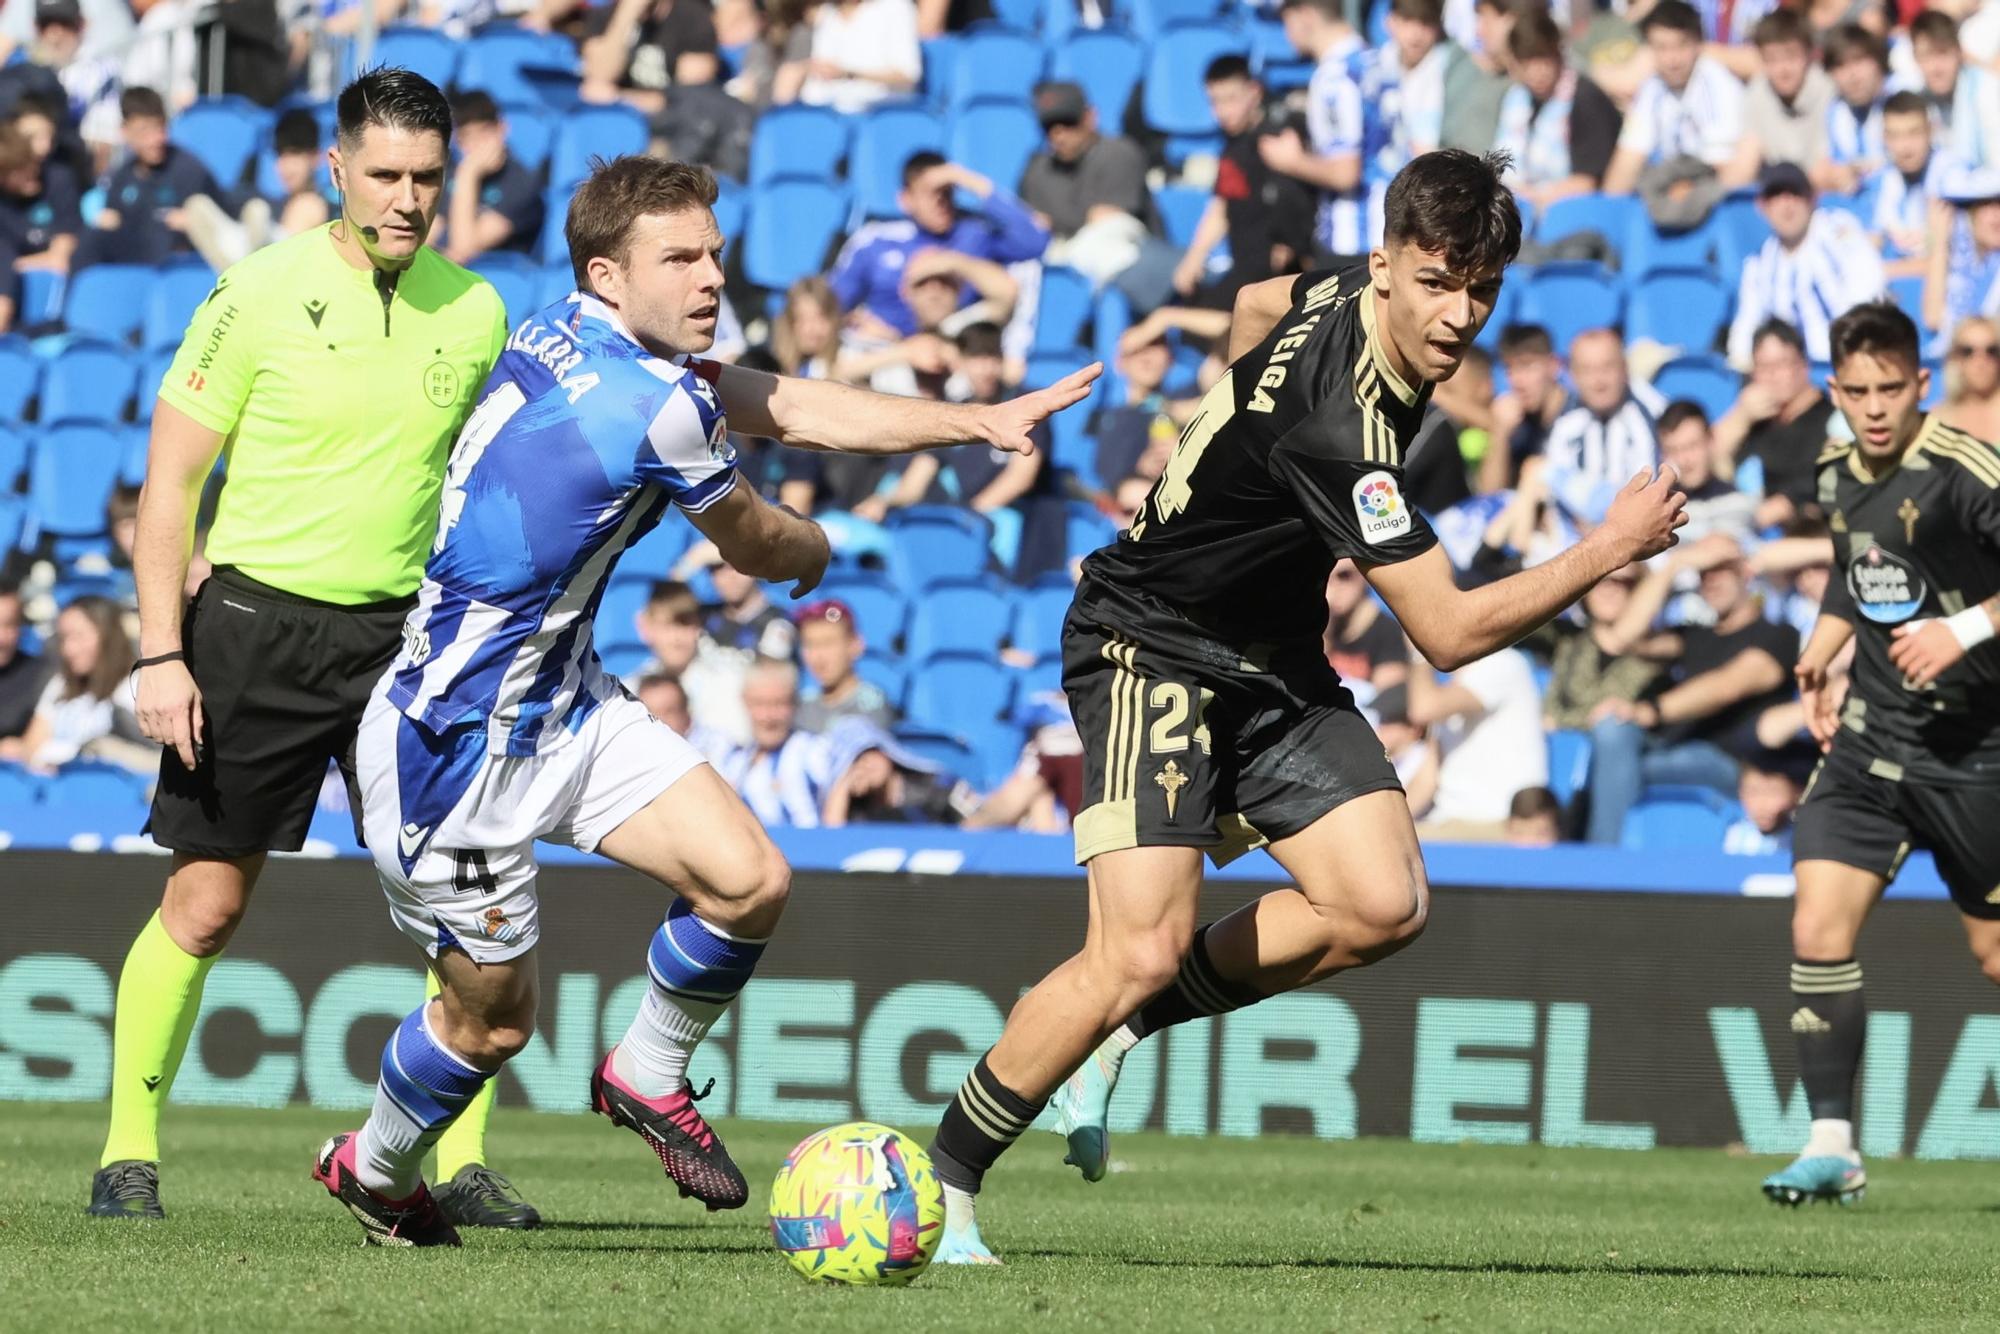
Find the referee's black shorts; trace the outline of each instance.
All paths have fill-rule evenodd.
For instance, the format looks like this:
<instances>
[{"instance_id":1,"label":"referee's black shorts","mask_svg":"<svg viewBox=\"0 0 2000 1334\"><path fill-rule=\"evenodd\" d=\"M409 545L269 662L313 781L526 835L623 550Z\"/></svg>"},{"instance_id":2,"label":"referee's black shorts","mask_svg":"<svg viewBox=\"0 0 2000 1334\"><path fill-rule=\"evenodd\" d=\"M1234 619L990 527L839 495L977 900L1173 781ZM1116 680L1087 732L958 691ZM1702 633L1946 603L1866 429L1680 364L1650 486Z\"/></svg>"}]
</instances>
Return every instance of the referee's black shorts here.
<instances>
[{"instance_id":1,"label":"referee's black shorts","mask_svg":"<svg viewBox=\"0 0 2000 1334\"><path fill-rule=\"evenodd\" d=\"M184 620L183 647L189 669L202 695L206 727L196 769L189 771L171 747L165 748L149 828L157 844L182 854L234 859L268 851L296 851L303 845L330 759L338 764L353 791L353 751L357 728L371 690L398 650L402 626L415 597L348 607L301 597L258 582L229 567L219 567L202 586Z\"/></svg>"}]
</instances>

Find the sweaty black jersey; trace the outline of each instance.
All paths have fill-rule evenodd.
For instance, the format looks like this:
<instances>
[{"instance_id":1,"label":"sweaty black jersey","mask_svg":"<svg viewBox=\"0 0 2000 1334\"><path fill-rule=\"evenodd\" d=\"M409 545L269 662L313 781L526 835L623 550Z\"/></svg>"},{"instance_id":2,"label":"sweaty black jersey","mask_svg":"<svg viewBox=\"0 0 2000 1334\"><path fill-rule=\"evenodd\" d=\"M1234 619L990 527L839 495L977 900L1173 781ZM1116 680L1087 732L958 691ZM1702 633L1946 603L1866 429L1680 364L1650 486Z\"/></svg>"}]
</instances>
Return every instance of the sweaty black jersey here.
<instances>
[{"instance_id":1,"label":"sweaty black jersey","mask_svg":"<svg viewBox=\"0 0 2000 1334\"><path fill-rule=\"evenodd\" d=\"M1403 494L1402 461L1420 425L1430 386L1411 387L1390 369L1380 347L1366 267L1298 278L1292 308L1265 340L1233 365L1205 395L1128 534L1086 559L1075 605L1078 616L1133 635L1149 609L1163 608L1232 647L1318 644L1328 620L1324 585L1338 557L1379 565L1399 562L1427 552L1437 537Z\"/></svg>"},{"instance_id":2,"label":"sweaty black jersey","mask_svg":"<svg viewBox=\"0 0 2000 1334\"><path fill-rule=\"evenodd\" d=\"M1927 420L1898 467L1876 479L1849 444L1831 445L1819 459L1818 496L1834 530L1835 564L1821 611L1854 625L1857 644L1852 686L1842 715L1843 739L1885 776L1948 784L2000 783L2000 640L1977 647L1929 688L1911 690L1889 658L1895 628L1908 622L1953 614L2000 592L2000 453L1976 438L1931 418Z\"/></svg>"}]
</instances>

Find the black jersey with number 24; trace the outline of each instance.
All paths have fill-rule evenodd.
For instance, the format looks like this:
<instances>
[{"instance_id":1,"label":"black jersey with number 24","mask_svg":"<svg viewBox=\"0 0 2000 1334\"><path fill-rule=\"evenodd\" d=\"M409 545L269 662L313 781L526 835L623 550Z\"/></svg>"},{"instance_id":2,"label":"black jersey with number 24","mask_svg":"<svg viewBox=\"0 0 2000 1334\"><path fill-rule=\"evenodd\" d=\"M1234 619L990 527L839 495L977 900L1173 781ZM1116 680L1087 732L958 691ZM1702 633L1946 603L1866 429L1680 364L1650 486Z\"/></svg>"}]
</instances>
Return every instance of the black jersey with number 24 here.
<instances>
[{"instance_id":1,"label":"black jersey with number 24","mask_svg":"<svg viewBox=\"0 0 2000 1334\"><path fill-rule=\"evenodd\" d=\"M1318 643L1328 620L1324 588L1334 563L1344 556L1366 565L1393 564L1425 553L1438 539L1402 493L1402 462L1422 417L1430 386L1411 387L1391 369L1382 351L1367 270L1359 267L1298 278L1292 308L1263 342L1235 363L1205 395L1127 535L1085 560L1074 614L1128 635L1163 608L1227 645L1283 647Z\"/></svg>"},{"instance_id":2,"label":"black jersey with number 24","mask_svg":"<svg viewBox=\"0 0 2000 1334\"><path fill-rule=\"evenodd\" d=\"M1870 475L1850 444L1831 445L1819 459L1818 498L1830 517L1836 559L1821 610L1854 625L1857 642L1851 689L1842 715L1843 741L1867 762L1884 761L1894 775L1928 783L1983 785L2000 784L2000 641L1981 645L1929 687L1910 689L1888 655L1898 626L1951 614L2000 592L2000 453L1976 438L1932 418L1927 421L1897 467L1878 477Z\"/></svg>"}]
</instances>

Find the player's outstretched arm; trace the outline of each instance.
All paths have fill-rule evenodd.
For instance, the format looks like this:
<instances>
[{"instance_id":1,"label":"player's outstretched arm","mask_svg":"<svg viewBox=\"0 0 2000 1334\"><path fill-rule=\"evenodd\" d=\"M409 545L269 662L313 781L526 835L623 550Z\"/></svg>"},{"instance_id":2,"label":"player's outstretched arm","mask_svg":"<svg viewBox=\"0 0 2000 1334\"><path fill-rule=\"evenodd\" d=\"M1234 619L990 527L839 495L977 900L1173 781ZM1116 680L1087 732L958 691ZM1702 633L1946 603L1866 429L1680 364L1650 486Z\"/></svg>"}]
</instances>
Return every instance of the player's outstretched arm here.
<instances>
[{"instance_id":1,"label":"player's outstretched arm","mask_svg":"<svg viewBox=\"0 0 2000 1334\"><path fill-rule=\"evenodd\" d=\"M775 375L728 365L721 366L717 388L732 429L799 447L849 453L890 454L982 441L1012 453L1032 453L1031 431L1045 419L1083 399L1103 368L1095 362L1048 387L996 404L955 404L881 394L828 381Z\"/></svg>"},{"instance_id":2,"label":"player's outstretched arm","mask_svg":"<svg viewBox=\"0 0 2000 1334\"><path fill-rule=\"evenodd\" d=\"M147 475L139 500L133 555L135 583L141 623L139 657L143 660L181 651L186 579L200 495L225 438L164 400L156 405L149 446ZM136 711L143 735L175 750L187 768L195 768L202 724L201 695L184 661L174 660L148 666L136 674Z\"/></svg>"},{"instance_id":3,"label":"player's outstretched arm","mask_svg":"<svg viewBox=\"0 0 2000 1334\"><path fill-rule=\"evenodd\" d=\"M791 597L795 600L808 594L819 584L830 558L829 542L820 526L788 509L766 503L753 488L739 481L724 498L687 517L715 546L724 561L741 573L762 580L794 581Z\"/></svg>"},{"instance_id":4,"label":"player's outstretched arm","mask_svg":"<svg viewBox=\"0 0 2000 1334\"><path fill-rule=\"evenodd\" d=\"M1684 494L1677 489L1673 471L1662 468L1657 475L1637 474L1613 503L1603 522L1580 542L1548 562L1474 590L1459 590L1442 549L1434 546L1423 555L1396 564L1367 567L1366 573L1423 656L1441 670L1450 671L1509 646L1558 614L1602 578L1632 562L1656 555L1677 542L1677 530L1687 522Z\"/></svg>"}]
</instances>

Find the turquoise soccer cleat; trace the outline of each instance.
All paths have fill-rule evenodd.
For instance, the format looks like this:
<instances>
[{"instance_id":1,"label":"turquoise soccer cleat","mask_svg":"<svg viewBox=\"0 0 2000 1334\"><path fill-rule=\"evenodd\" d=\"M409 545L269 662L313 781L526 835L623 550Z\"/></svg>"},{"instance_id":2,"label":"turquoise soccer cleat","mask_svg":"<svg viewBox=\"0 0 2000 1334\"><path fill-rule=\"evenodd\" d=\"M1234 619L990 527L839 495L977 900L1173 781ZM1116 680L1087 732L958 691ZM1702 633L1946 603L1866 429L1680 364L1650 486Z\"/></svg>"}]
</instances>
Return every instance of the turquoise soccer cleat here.
<instances>
[{"instance_id":1,"label":"turquoise soccer cleat","mask_svg":"<svg viewBox=\"0 0 2000 1334\"><path fill-rule=\"evenodd\" d=\"M1774 1203L1795 1207L1807 1202L1834 1201L1842 1205L1858 1204L1865 1194L1866 1175L1859 1157L1852 1155L1802 1156L1785 1168L1764 1178L1762 1192Z\"/></svg>"},{"instance_id":2,"label":"turquoise soccer cleat","mask_svg":"<svg viewBox=\"0 0 2000 1334\"><path fill-rule=\"evenodd\" d=\"M1126 1049L1108 1038L1059 1089L1055 1097L1057 1133L1064 1135L1068 1148L1064 1162L1077 1167L1086 1181L1098 1182L1106 1175L1109 1159L1108 1108Z\"/></svg>"},{"instance_id":3,"label":"turquoise soccer cleat","mask_svg":"<svg viewBox=\"0 0 2000 1334\"><path fill-rule=\"evenodd\" d=\"M975 1220L969 1220L962 1226L954 1228L949 1221L932 1260L932 1264L973 1265L999 1266L1003 1264L982 1239Z\"/></svg>"}]
</instances>

